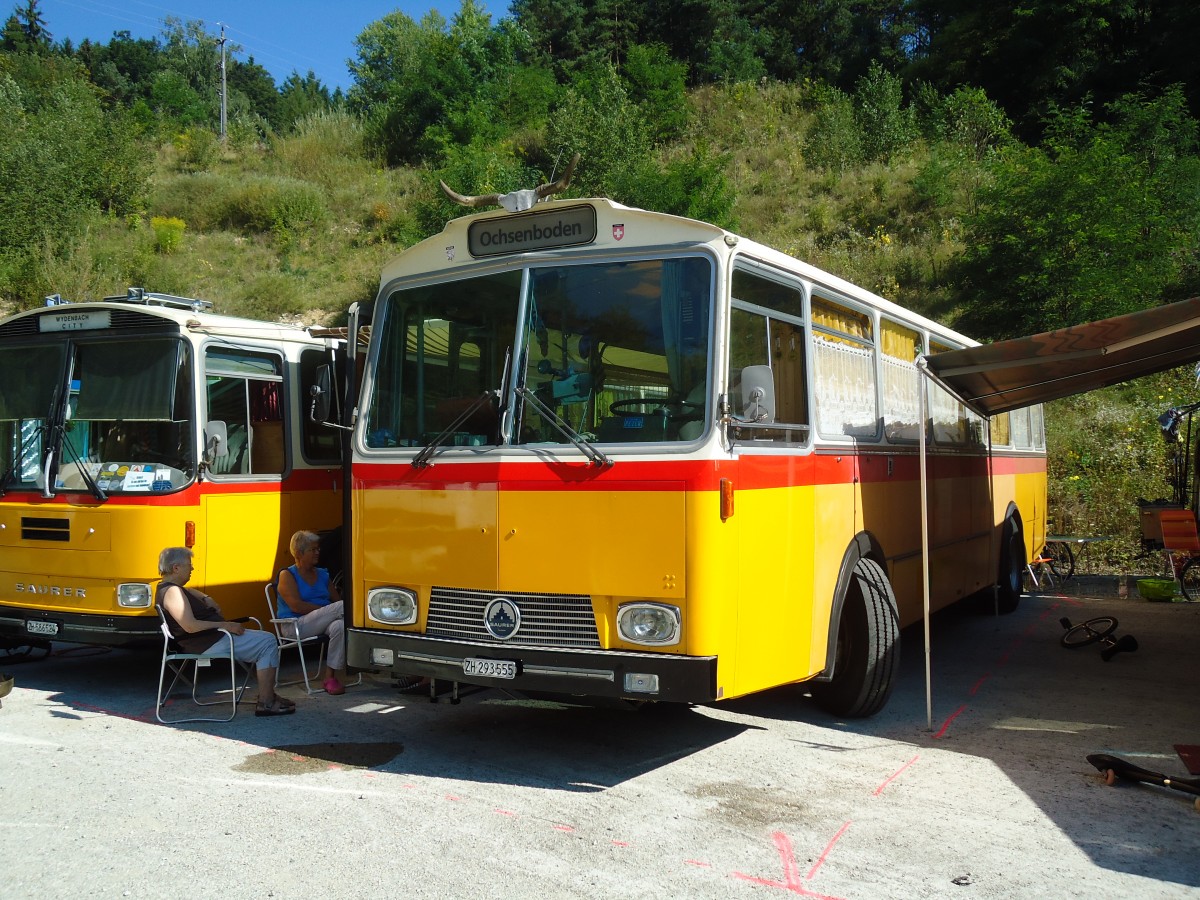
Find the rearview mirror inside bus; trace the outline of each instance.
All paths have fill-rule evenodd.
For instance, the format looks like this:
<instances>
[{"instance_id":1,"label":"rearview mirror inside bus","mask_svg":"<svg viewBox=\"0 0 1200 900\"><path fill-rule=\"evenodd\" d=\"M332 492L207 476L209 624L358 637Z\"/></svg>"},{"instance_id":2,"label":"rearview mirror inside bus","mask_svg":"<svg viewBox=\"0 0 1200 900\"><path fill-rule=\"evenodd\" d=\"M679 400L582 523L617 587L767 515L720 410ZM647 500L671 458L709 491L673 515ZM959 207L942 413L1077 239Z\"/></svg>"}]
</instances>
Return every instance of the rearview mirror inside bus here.
<instances>
[{"instance_id":1,"label":"rearview mirror inside bus","mask_svg":"<svg viewBox=\"0 0 1200 900\"><path fill-rule=\"evenodd\" d=\"M211 420L205 424L205 454L206 462L210 463L217 458L224 457L228 454L228 436L226 422L219 420Z\"/></svg>"},{"instance_id":2,"label":"rearview mirror inside bus","mask_svg":"<svg viewBox=\"0 0 1200 900\"><path fill-rule=\"evenodd\" d=\"M769 365L752 365L742 368L741 375L742 409L745 421L759 423L773 423L775 419L775 398L772 372Z\"/></svg>"}]
</instances>

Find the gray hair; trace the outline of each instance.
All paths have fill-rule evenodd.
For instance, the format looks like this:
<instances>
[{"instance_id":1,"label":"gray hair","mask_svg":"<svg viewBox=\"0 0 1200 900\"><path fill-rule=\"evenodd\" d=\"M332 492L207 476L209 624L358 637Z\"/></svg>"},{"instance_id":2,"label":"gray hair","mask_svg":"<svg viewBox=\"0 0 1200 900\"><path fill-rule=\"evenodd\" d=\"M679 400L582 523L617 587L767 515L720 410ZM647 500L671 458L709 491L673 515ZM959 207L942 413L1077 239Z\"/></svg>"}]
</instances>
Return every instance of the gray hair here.
<instances>
[{"instance_id":1,"label":"gray hair","mask_svg":"<svg viewBox=\"0 0 1200 900\"><path fill-rule=\"evenodd\" d=\"M320 544L320 538L316 533L309 531L302 530L295 533L290 540L289 548L293 557L298 557L302 555Z\"/></svg>"},{"instance_id":2,"label":"gray hair","mask_svg":"<svg viewBox=\"0 0 1200 900\"><path fill-rule=\"evenodd\" d=\"M164 577L170 575L175 566L185 564L193 558L193 551L185 547L169 547L161 551L158 563L159 574Z\"/></svg>"}]
</instances>

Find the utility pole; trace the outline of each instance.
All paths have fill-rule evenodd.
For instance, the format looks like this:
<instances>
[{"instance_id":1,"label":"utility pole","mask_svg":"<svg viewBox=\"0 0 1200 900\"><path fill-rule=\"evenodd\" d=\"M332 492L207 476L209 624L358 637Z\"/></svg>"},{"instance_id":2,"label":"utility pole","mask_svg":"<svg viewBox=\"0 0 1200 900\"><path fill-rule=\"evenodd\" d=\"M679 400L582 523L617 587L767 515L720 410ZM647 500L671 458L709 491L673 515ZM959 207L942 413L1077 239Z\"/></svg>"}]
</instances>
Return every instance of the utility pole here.
<instances>
[{"instance_id":1,"label":"utility pole","mask_svg":"<svg viewBox=\"0 0 1200 900\"><path fill-rule=\"evenodd\" d=\"M220 120L219 137L222 142L226 141L227 127L227 93L226 70L226 43L225 30L226 26L222 23L217 23L221 28L221 36L217 42L221 49L220 72L221 77L220 98Z\"/></svg>"}]
</instances>

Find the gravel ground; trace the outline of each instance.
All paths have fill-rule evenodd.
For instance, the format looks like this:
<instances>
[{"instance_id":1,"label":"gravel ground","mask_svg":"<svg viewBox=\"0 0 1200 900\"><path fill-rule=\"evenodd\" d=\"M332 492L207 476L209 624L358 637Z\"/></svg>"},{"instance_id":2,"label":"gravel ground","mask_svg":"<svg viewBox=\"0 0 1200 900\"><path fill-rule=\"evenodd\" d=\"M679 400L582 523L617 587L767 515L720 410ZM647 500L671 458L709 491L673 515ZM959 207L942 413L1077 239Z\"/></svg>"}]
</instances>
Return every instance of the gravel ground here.
<instances>
[{"instance_id":1,"label":"gravel ground","mask_svg":"<svg viewBox=\"0 0 1200 900\"><path fill-rule=\"evenodd\" d=\"M370 679L337 698L284 689L301 707L295 716L262 720L246 705L231 723L161 726L152 715L159 654L55 646L48 660L19 664L0 660L16 682L0 713L0 897L399 897L763 897L793 895L848 898L1200 897L1200 815L1186 794L1144 785L1105 786L1084 757L1107 751L1156 770L1186 775L1175 744L1200 744L1198 709L1200 604L1148 603L1080 580L1083 592L1027 597L1012 616L995 618L950 611L934 621L932 728L927 727L922 633L906 633L901 681L887 709L870 720L841 722L821 712L795 686L704 708L601 709L515 699L496 691L473 692L456 705L396 693L386 681ZM1104 663L1097 647L1062 649L1060 617L1078 620L1112 614L1141 647Z\"/></svg>"}]
</instances>

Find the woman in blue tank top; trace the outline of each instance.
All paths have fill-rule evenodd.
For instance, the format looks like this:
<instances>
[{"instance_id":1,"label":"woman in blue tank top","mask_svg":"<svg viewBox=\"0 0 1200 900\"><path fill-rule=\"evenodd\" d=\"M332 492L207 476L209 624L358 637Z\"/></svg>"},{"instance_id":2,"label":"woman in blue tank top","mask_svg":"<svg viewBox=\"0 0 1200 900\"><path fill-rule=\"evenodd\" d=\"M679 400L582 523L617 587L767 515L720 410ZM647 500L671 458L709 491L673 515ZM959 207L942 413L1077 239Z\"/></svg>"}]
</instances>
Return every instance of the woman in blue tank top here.
<instances>
[{"instance_id":1,"label":"woman in blue tank top","mask_svg":"<svg viewBox=\"0 0 1200 900\"><path fill-rule=\"evenodd\" d=\"M326 569L316 567L319 560L319 536L309 531L299 531L291 537L290 548L295 563L280 572L277 580L278 618L295 619L294 626L300 639L322 634L328 635L327 664L322 673L323 687L328 694L344 694L345 643L342 600Z\"/></svg>"}]
</instances>

